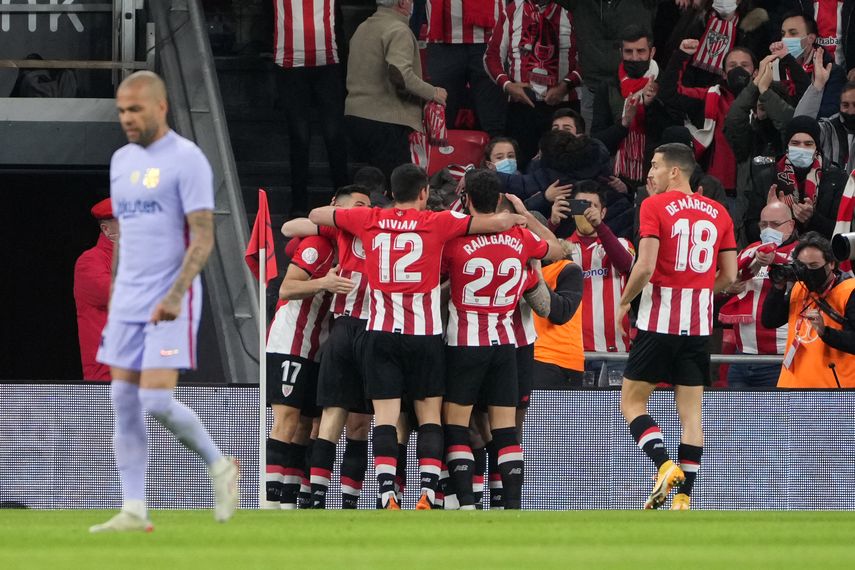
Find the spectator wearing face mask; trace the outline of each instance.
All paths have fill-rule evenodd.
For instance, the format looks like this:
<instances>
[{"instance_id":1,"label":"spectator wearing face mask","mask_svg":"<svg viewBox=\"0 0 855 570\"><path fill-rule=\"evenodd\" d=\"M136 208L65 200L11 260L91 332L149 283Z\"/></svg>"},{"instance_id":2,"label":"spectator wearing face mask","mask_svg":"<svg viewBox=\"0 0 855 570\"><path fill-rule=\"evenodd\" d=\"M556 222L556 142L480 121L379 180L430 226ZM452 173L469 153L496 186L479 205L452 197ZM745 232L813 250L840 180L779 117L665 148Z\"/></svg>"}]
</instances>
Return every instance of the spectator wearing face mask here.
<instances>
[{"instance_id":1,"label":"spectator wearing face mask","mask_svg":"<svg viewBox=\"0 0 855 570\"><path fill-rule=\"evenodd\" d=\"M798 278L775 282L763 305L762 323L766 328L788 327L783 363L777 385L781 388L855 388L855 312L855 281L839 271L828 240L816 233L812 232L801 237L792 254L799 263ZM788 282L793 284L788 291Z\"/></svg>"},{"instance_id":2,"label":"spectator wearing face mask","mask_svg":"<svg viewBox=\"0 0 855 570\"><path fill-rule=\"evenodd\" d=\"M855 1L851 0L779 0L774 3L775 9L770 9L771 20L776 24L783 20L782 15L797 13L813 15L817 27L815 44L833 56L834 63L849 71L855 64L855 37L852 32L855 21L852 16L855 5Z\"/></svg>"},{"instance_id":3,"label":"spectator wearing face mask","mask_svg":"<svg viewBox=\"0 0 855 570\"><path fill-rule=\"evenodd\" d=\"M768 24L769 16L765 9L751 7L749 0L703 0L695 2L678 21L671 36L665 46L666 51L673 57L677 54L682 41L686 39L697 40L698 49L692 53L684 78L685 85L693 87L710 87L720 82L726 76L725 59L737 46L745 47L754 53L764 53L770 40Z\"/></svg>"},{"instance_id":4,"label":"spectator wearing face mask","mask_svg":"<svg viewBox=\"0 0 855 570\"><path fill-rule=\"evenodd\" d=\"M804 13L792 12L785 14L781 27L781 41L769 45L770 52L778 57L773 76L774 80L782 82L787 88L789 95L798 100L806 93L811 81L811 76L817 66L824 67L831 64L829 75L825 80L820 106L817 117L829 117L837 111L837 103L846 80L846 74L843 68L833 64L834 57L816 44L818 30L816 22L811 16Z\"/></svg>"},{"instance_id":5,"label":"spectator wearing face mask","mask_svg":"<svg viewBox=\"0 0 855 570\"><path fill-rule=\"evenodd\" d=\"M749 78L754 75L757 63L754 54L746 48L735 48L723 58L723 72L727 80L710 87L689 87L683 79L692 57L701 49L698 40L688 39L682 42L679 51L675 52L661 78L659 96L667 106L685 113L686 118L685 125L692 135L696 158L708 173L720 181L729 197L736 198L736 159L724 133L725 119L737 92L745 86L746 72ZM739 66L745 71L737 71Z\"/></svg>"},{"instance_id":6,"label":"spectator wearing face mask","mask_svg":"<svg viewBox=\"0 0 855 570\"><path fill-rule=\"evenodd\" d=\"M499 173L509 175L518 174L517 157L519 153L518 145L514 139L503 137L494 137L485 148L484 166Z\"/></svg>"},{"instance_id":7,"label":"spectator wearing face mask","mask_svg":"<svg viewBox=\"0 0 855 570\"><path fill-rule=\"evenodd\" d=\"M754 165L752 176L754 197L748 201L752 205L764 202L756 196L766 197L770 190L774 190L779 199L789 206L796 221L796 229L801 234L814 231L830 240L838 221L841 200L848 176L839 168L825 159L819 147L820 127L815 119L803 116L793 118L787 126L785 136L787 147L786 154L767 164ZM749 208L746 218L746 226L756 226L761 211L755 207Z\"/></svg>"},{"instance_id":8,"label":"spectator wearing face mask","mask_svg":"<svg viewBox=\"0 0 855 570\"><path fill-rule=\"evenodd\" d=\"M772 195L769 204L762 210L759 224L760 240L751 244L741 251L737 259L739 273L736 282L724 292L730 296L719 312L719 322L733 325L736 348L738 354L783 355L788 327L768 328L763 326L761 316L764 302L774 286L769 278L769 266L789 263L792 259L792 252L797 244L797 235L795 231L795 221L788 206ZM728 386L732 388L763 387L775 387L780 373L780 364L731 364L728 371Z\"/></svg>"},{"instance_id":9,"label":"spectator wearing face mask","mask_svg":"<svg viewBox=\"0 0 855 570\"><path fill-rule=\"evenodd\" d=\"M855 170L855 82L850 81L843 86L838 103L838 113L826 118L819 118L823 93L831 72L831 65L827 63L824 67L818 65L814 67L814 76L812 84L807 90L795 109L795 115L802 115L819 119L820 133L820 147L824 156L848 172Z\"/></svg>"},{"instance_id":10,"label":"spectator wearing face mask","mask_svg":"<svg viewBox=\"0 0 855 570\"><path fill-rule=\"evenodd\" d=\"M646 159L659 144L662 130L673 122L662 101L657 97L659 67L653 58L656 52L651 34L639 26L631 25L622 32L620 47L621 60L616 73L613 77L600 83L594 98L592 136L602 141L615 157L615 167L614 174L631 187L641 185L645 177Z\"/></svg>"},{"instance_id":11,"label":"spectator wearing face mask","mask_svg":"<svg viewBox=\"0 0 855 570\"><path fill-rule=\"evenodd\" d=\"M793 115L792 101L781 84L772 80L772 64L777 58L771 54L761 62L753 78L741 67L734 68L728 75L728 83L736 96L725 119L724 134L733 151L737 166L736 179L736 192L730 212L734 221L738 243L743 246L758 239L756 226L746 227L745 218L749 209L756 213L760 211L765 203L766 197L751 191L752 185L751 177L752 161L755 157L777 156L783 153L784 145L782 134ZM736 86L737 80L748 82L741 89ZM741 79L734 76L741 73Z\"/></svg>"}]
</instances>

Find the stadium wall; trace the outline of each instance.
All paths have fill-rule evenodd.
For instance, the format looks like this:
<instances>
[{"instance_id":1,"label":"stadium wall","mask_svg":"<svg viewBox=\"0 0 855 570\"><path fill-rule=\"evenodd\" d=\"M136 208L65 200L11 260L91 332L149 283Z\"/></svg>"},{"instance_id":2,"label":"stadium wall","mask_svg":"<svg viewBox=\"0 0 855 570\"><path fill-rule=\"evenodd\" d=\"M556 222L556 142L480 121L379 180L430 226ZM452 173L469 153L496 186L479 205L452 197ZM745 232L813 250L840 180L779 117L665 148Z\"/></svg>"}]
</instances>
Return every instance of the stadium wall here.
<instances>
[{"instance_id":1,"label":"stadium wall","mask_svg":"<svg viewBox=\"0 0 855 570\"><path fill-rule=\"evenodd\" d=\"M704 401L705 453L692 507L706 509L818 509L851 510L855 503L855 392L785 391L709 391ZM107 385L0 384L0 501L17 501L35 508L111 508L120 506L120 486L111 451L112 413ZM526 455L524 509L640 509L652 483L653 468L632 441L619 411L619 392L615 390L535 391L525 430L524 447ZM221 387L181 386L177 395L195 409L224 451L239 457L242 467L242 508L256 508L257 439L256 432L257 388L240 386ZM148 476L148 497L151 508L204 508L213 505L205 467L155 423L149 420L151 452ZM676 456L679 432L671 394L657 391L651 401L651 413L662 425L669 451ZM414 444L409 446L409 482L404 502L411 509L417 498L418 479ZM370 467L360 507L372 508L376 487ZM327 505L334 508L340 506L340 493L334 484Z\"/></svg>"}]
</instances>

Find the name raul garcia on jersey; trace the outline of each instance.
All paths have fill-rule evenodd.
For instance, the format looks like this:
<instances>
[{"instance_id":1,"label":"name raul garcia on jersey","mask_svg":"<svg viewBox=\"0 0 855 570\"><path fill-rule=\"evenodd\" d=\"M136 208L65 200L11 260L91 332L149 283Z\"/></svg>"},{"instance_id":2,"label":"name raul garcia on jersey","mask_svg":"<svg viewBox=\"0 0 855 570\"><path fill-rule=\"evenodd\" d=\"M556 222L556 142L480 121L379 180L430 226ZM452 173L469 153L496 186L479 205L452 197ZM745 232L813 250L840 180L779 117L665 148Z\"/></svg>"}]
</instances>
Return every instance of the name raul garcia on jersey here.
<instances>
[{"instance_id":1,"label":"name raul garcia on jersey","mask_svg":"<svg viewBox=\"0 0 855 570\"><path fill-rule=\"evenodd\" d=\"M715 220L719 214L718 209L712 204L691 196L685 196L666 205L666 210L670 216L674 216L684 210L698 210L705 213Z\"/></svg>"},{"instance_id":2,"label":"name raul garcia on jersey","mask_svg":"<svg viewBox=\"0 0 855 570\"><path fill-rule=\"evenodd\" d=\"M475 237L466 244L463 245L463 249L466 254L470 255L482 247L490 245L502 245L510 247L518 254L522 254L523 244L521 240L513 236L502 234L491 234L489 235L479 235Z\"/></svg>"}]
</instances>

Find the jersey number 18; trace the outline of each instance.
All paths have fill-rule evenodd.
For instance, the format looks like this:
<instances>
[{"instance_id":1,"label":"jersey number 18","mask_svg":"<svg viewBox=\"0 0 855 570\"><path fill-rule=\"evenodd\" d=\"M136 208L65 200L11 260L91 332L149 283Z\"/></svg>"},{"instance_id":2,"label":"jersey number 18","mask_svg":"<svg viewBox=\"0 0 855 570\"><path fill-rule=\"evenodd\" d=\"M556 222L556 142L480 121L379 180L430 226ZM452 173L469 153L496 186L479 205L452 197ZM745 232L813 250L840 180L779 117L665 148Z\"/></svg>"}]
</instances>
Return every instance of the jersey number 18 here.
<instances>
[{"instance_id":1,"label":"jersey number 18","mask_svg":"<svg viewBox=\"0 0 855 570\"><path fill-rule=\"evenodd\" d=\"M711 268L714 262L713 254L718 235L717 229L713 223L707 220L698 220L692 225L688 219L680 218L672 227L671 237L678 237L675 267L675 271L685 272L688 268L697 273L705 273Z\"/></svg>"}]
</instances>

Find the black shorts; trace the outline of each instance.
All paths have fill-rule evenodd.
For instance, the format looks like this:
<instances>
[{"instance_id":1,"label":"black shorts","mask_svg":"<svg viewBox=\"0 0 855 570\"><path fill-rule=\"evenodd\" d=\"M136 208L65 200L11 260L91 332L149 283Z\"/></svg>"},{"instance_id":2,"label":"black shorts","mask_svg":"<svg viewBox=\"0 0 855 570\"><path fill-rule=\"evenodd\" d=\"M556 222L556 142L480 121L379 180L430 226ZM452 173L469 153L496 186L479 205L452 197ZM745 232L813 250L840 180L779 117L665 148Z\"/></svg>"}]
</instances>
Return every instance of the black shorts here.
<instances>
[{"instance_id":1,"label":"black shorts","mask_svg":"<svg viewBox=\"0 0 855 570\"><path fill-rule=\"evenodd\" d=\"M319 406L343 408L355 413L366 413L370 411L364 391L364 381L362 371L362 355L366 321L341 315L334 320L330 334L324 346L321 358L317 392L317 402Z\"/></svg>"},{"instance_id":2,"label":"black shorts","mask_svg":"<svg viewBox=\"0 0 855 570\"><path fill-rule=\"evenodd\" d=\"M466 346L446 347L446 366L447 374L446 401L461 405L473 405L478 403L482 406L516 407L519 401L519 389L517 379L516 348L512 345L470 347Z\"/></svg>"},{"instance_id":3,"label":"black shorts","mask_svg":"<svg viewBox=\"0 0 855 570\"><path fill-rule=\"evenodd\" d=\"M380 399L402 398L406 394L411 401L422 400L429 397L438 397L444 394L445 382L444 347L441 335L420 336L374 331L366 331L363 343L363 373L365 378L366 396L371 400Z\"/></svg>"},{"instance_id":4,"label":"black shorts","mask_svg":"<svg viewBox=\"0 0 855 570\"><path fill-rule=\"evenodd\" d=\"M664 334L639 330L632 344L624 374L627 379L653 383L666 382L677 385L690 386L710 386L710 367L709 336L687 336Z\"/></svg>"},{"instance_id":5,"label":"black shorts","mask_svg":"<svg viewBox=\"0 0 855 570\"><path fill-rule=\"evenodd\" d=\"M519 409L527 409L530 405L530 398L533 384L534 344L518 347L516 347L516 359L517 375L519 399L516 406Z\"/></svg>"},{"instance_id":6,"label":"black shorts","mask_svg":"<svg viewBox=\"0 0 855 570\"><path fill-rule=\"evenodd\" d=\"M319 417L321 410L316 401L319 367L317 363L301 357L276 353L267 353L267 404L284 405L302 410L301 415L308 417Z\"/></svg>"}]
</instances>

